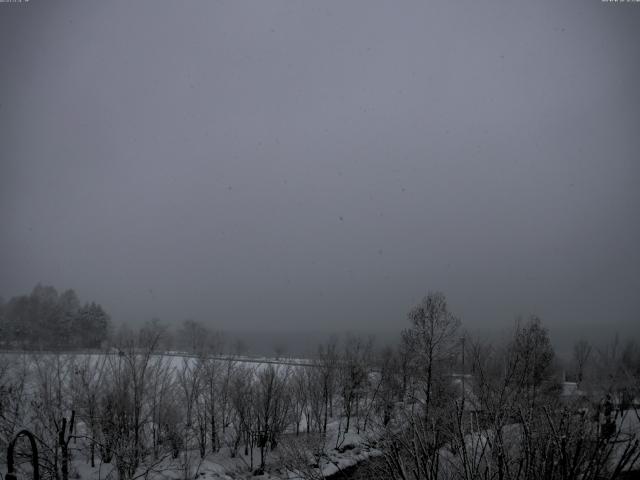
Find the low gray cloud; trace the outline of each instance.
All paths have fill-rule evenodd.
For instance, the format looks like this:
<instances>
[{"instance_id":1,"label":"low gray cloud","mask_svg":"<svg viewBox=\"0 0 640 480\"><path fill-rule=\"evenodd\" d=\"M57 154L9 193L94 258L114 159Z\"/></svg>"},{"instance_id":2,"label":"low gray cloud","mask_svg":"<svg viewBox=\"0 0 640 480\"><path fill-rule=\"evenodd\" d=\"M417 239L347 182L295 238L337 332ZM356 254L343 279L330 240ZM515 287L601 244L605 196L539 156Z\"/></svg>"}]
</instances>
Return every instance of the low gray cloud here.
<instances>
[{"instance_id":1,"label":"low gray cloud","mask_svg":"<svg viewBox=\"0 0 640 480\"><path fill-rule=\"evenodd\" d=\"M405 311L429 289L443 290L466 325L474 330L506 323L518 314L539 313L557 331L604 324L636 330L640 307L639 130L640 110L639 7L595 1L463 2L286 2L32 1L0 4L0 266L0 292L5 298L31 289L38 282L76 289L81 297L100 301L117 321L196 318L226 329L324 330L338 329L387 330L403 327Z\"/></svg>"}]
</instances>

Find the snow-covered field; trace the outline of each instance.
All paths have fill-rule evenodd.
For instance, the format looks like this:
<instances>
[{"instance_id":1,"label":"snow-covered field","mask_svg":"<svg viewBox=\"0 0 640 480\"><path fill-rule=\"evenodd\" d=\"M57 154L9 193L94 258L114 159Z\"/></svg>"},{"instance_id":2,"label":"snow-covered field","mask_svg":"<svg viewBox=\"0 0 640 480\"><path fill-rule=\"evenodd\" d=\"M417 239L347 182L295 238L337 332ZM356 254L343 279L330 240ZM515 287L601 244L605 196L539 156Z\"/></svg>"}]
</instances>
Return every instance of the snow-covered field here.
<instances>
[{"instance_id":1,"label":"snow-covered field","mask_svg":"<svg viewBox=\"0 0 640 480\"><path fill-rule=\"evenodd\" d=\"M278 440L277 449L269 449L263 475L255 475L260 456L260 450L257 446L245 452L244 442L233 456L230 441L225 441L216 453L207 453L203 459L196 449L182 450L176 459L167 453L156 462L147 460L137 473L140 479L149 480L217 479L246 478L320 478L336 474L370 458L381 455L380 451L368 446L376 433L369 431L366 436L354 432L344 433L340 417L329 418L326 436L306 433L306 420L304 416L300 425L300 434L296 436L294 427L290 423ZM27 395L42 387L43 377L39 365L50 363L72 367L66 373L77 374L83 369L120 361L123 357L117 353L39 354L5 352L0 354L0 389L7 380L26 372L26 389ZM282 376L292 375L298 369L315 368L310 359L279 359L264 357L221 356L210 359L221 366L235 365L257 375L270 366ZM87 480L117 480L118 475L111 463L101 464L98 460L95 467L91 467L88 459L86 442L80 440L72 445L71 478ZM177 377L188 368L195 366L198 358L183 352L168 352L152 356L152 362L159 362ZM622 434L637 435L640 431L640 419L633 409L615 417ZM490 431L481 431L468 436L466 440L471 449L485 443L492 435ZM76 433L88 433L88 429L83 420L78 418ZM520 425L514 424L506 427L513 432L514 437L519 437ZM445 448L442 452L443 458L452 459L452 452ZM0 459L0 471L5 472L4 455ZM461 377L456 376L453 383L463 385Z\"/></svg>"},{"instance_id":2,"label":"snow-covered field","mask_svg":"<svg viewBox=\"0 0 640 480\"><path fill-rule=\"evenodd\" d=\"M288 471L281 464L280 452L274 451L268 458L265 474L257 475L249 469L249 456L240 451L236 458L231 458L229 448L223 448L219 452L207 455L201 460L197 451L191 451L177 460L168 460L155 465L145 478L153 480L183 480L187 471L191 477L205 480L262 478L263 479L301 479L308 478L312 475L318 478L329 477L368 459L379 456L380 452L365 445L366 439L354 433L347 434L341 449L334 448L338 429L338 422L333 422L328 425L328 433L325 441L327 448L325 457L319 462L318 469L310 465L300 471ZM92 468L87 460L76 458L73 462L71 478L90 480L116 479L117 475L112 464L102 464ZM304 432L299 435L287 434L282 440L283 446L288 442L304 444L307 436ZM259 453L256 448L252 454L258 459Z\"/></svg>"},{"instance_id":3,"label":"snow-covered field","mask_svg":"<svg viewBox=\"0 0 640 480\"><path fill-rule=\"evenodd\" d=\"M380 453L374 449L367 447L365 439L353 432L345 433L339 419L329 419L326 436L320 440L318 434L306 434L306 421L303 417L298 436L290 425L279 441L278 447L267 455L265 473L259 478L307 478L311 475L330 476ZM260 455L258 447L246 452L241 445L236 456L232 457L229 445L224 445L217 453L207 453L203 460L197 450L182 451L176 459L167 457L156 462L149 462L139 469L138 475L145 480L175 480L187 478L218 479L243 478L254 478ZM36 393L42 382L43 365L61 365L66 369L65 381L82 370L117 362L121 357L117 352L103 353L48 353L2 352L0 358L0 385L25 374L24 393L25 397ZM278 359L265 357L219 356L212 360L222 366L232 363L236 366L257 373L272 365L281 375L288 375L299 368L314 368L311 360L299 358ZM114 480L118 478L113 463L102 463L97 459L95 467L91 467L87 452L87 443L79 440L71 444L72 458L70 469L70 478L88 480ZM153 356L152 362L160 362L177 376L186 367L194 366L198 360L195 356L179 352L167 352ZM322 455L318 458L300 462L296 454L308 455L305 445L313 445L313 449L322 449ZM88 433L88 427L82 419L77 419L76 434ZM0 458L0 472L6 472L5 455ZM297 459L287 469L282 464ZM252 455L254 468L250 468ZM283 461L283 455L287 455L287 461ZM47 370L48 375L54 370Z\"/></svg>"}]
</instances>

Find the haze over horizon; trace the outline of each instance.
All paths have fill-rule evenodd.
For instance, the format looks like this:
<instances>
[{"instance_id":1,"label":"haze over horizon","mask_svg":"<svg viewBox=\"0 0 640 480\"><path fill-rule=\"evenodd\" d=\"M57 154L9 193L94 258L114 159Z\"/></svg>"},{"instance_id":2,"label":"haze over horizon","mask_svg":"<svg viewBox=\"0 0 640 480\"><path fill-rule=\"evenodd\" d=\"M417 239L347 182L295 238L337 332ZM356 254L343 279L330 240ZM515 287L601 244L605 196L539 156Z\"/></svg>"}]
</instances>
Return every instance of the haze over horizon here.
<instances>
[{"instance_id":1,"label":"haze over horizon","mask_svg":"<svg viewBox=\"0 0 640 480\"><path fill-rule=\"evenodd\" d=\"M21 4L0 4L0 295L5 298L29 292L38 283L76 290L81 299L100 302L116 322L139 322L155 317L171 323L191 317L226 331L391 331L406 327L406 312L429 291L444 291L454 312L471 331L509 325L517 315L538 314L552 331L609 329L636 336L640 331L640 133L640 7L594 1L470 2L214 2L101 2L32 0Z\"/></svg>"}]
</instances>

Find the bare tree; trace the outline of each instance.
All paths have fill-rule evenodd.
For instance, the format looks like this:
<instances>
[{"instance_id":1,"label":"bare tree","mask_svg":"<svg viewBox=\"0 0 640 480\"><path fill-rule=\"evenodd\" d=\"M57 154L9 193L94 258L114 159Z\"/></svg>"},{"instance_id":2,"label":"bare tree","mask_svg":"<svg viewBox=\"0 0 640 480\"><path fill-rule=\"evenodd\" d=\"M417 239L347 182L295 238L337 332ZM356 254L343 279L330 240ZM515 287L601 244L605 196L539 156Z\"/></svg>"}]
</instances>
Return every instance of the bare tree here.
<instances>
[{"instance_id":1,"label":"bare tree","mask_svg":"<svg viewBox=\"0 0 640 480\"><path fill-rule=\"evenodd\" d=\"M105 381L107 356L105 355L89 355L78 361L73 377L73 384L74 404L76 411L76 417L83 422L85 428L84 435L88 437L89 445L89 457L91 466L95 468L96 452L96 443L99 437L100 428L99 415L99 400L102 393L103 383Z\"/></svg>"},{"instance_id":2,"label":"bare tree","mask_svg":"<svg viewBox=\"0 0 640 480\"><path fill-rule=\"evenodd\" d=\"M41 469L44 476L57 479L67 480L69 475L69 441L74 425L75 415L73 411L71 391L72 376L75 369L75 356L65 355L39 355L35 354L30 357L33 368L35 390L31 403L31 416L30 425L41 444Z\"/></svg>"},{"instance_id":3,"label":"bare tree","mask_svg":"<svg viewBox=\"0 0 640 480\"><path fill-rule=\"evenodd\" d=\"M423 394L419 401L424 407L426 418L429 414L429 410L435 402L444 400L439 394L446 390L448 383L448 375L455 360L456 352L457 332L460 322L449 310L446 299L442 293L430 293L415 307L409 313L409 320L413 326L403 332L403 340L412 356L413 370L420 383Z\"/></svg>"},{"instance_id":4,"label":"bare tree","mask_svg":"<svg viewBox=\"0 0 640 480\"><path fill-rule=\"evenodd\" d=\"M573 353L573 358L576 364L577 372L577 379L578 383L582 383L584 376L584 372L587 365L589 361L591 355L592 349L591 345L586 340L582 339L574 344Z\"/></svg>"},{"instance_id":5,"label":"bare tree","mask_svg":"<svg viewBox=\"0 0 640 480\"><path fill-rule=\"evenodd\" d=\"M299 436L301 423L307 410L308 402L307 374L305 367L299 367L293 371L290 381L290 387L292 391L292 398L291 405L293 421L295 425L296 436ZM309 422L308 417L305 421Z\"/></svg>"},{"instance_id":6,"label":"bare tree","mask_svg":"<svg viewBox=\"0 0 640 480\"><path fill-rule=\"evenodd\" d=\"M440 293L430 293L415 307L409 313L410 328L403 332L403 341L410 356L411 368L406 370L413 374L406 380L416 386L415 392L393 419L385 425L382 440L382 445L386 463L392 476L397 478L436 479L441 473L440 450L447 440L445 433L448 425L447 411L451 408L453 398L450 386L450 372L455 359L454 348L456 344L459 321L449 310L444 295Z\"/></svg>"},{"instance_id":7,"label":"bare tree","mask_svg":"<svg viewBox=\"0 0 640 480\"><path fill-rule=\"evenodd\" d=\"M121 480L129 480L134 478L137 470L145 459L146 449L144 429L152 423L152 403L148 400L150 381L149 374L153 369L153 355L160 342L162 331L157 325L148 324L135 336L123 339L119 346L119 355L108 357L108 369L109 373L107 381L108 388L102 400L101 423L102 436L104 436L102 457L108 459L114 457L118 474Z\"/></svg>"},{"instance_id":8,"label":"bare tree","mask_svg":"<svg viewBox=\"0 0 640 480\"><path fill-rule=\"evenodd\" d=\"M288 416L290 401L287 389L288 378L290 370L286 368L278 368L269 363L266 367L257 372L254 396L254 408L258 429L254 432L258 437L258 446L260 450L260 470L264 471L267 452L275 448Z\"/></svg>"},{"instance_id":9,"label":"bare tree","mask_svg":"<svg viewBox=\"0 0 640 480\"><path fill-rule=\"evenodd\" d=\"M331 375L327 375L327 369L313 367L304 369L305 383L307 392L308 400L305 406L306 430L307 435L310 431L321 432L326 432L326 421L322 420L327 418L329 402L327 398L328 392L334 390L329 385L331 382Z\"/></svg>"},{"instance_id":10,"label":"bare tree","mask_svg":"<svg viewBox=\"0 0 640 480\"><path fill-rule=\"evenodd\" d=\"M184 357L180 367L177 371L177 381L180 393L180 399L179 404L182 409L182 436L181 469L185 480L194 477L194 458L193 452L196 446L201 460L205 457L206 449L206 431L207 427L206 410L202 397L202 392L204 388L204 366L202 362L192 358Z\"/></svg>"},{"instance_id":11,"label":"bare tree","mask_svg":"<svg viewBox=\"0 0 640 480\"><path fill-rule=\"evenodd\" d=\"M219 360L212 358L201 358L199 360L202 364L202 373L203 379L202 392L204 404L204 416L208 418L209 424L208 428L210 436L210 446L212 452L216 452L219 447L219 414L218 409L220 404L222 403L220 399L221 395L221 377L223 366Z\"/></svg>"},{"instance_id":12,"label":"bare tree","mask_svg":"<svg viewBox=\"0 0 640 480\"><path fill-rule=\"evenodd\" d=\"M386 427L390 421L393 414L395 404L402 395L402 376L400 362L400 358L396 350L390 347L386 347L380 352L377 364L377 369L374 386L370 394L370 403L366 411L363 429L366 431L367 425L371 419L375 422L375 415L382 420L382 428Z\"/></svg>"},{"instance_id":13,"label":"bare tree","mask_svg":"<svg viewBox=\"0 0 640 480\"><path fill-rule=\"evenodd\" d=\"M355 413L356 427L359 433L360 424L359 419L360 402L363 397L368 383L372 349L372 339L365 340L354 336L348 336L345 342L343 355L341 359L339 371L339 379L345 422L344 432L349 432L352 416Z\"/></svg>"},{"instance_id":14,"label":"bare tree","mask_svg":"<svg viewBox=\"0 0 640 480\"><path fill-rule=\"evenodd\" d=\"M259 429L257 425L257 416L254 408L255 402L255 397L254 370L246 367L239 367L233 371L230 381L230 400L232 407L232 435L225 437L229 446L232 458L237 456L240 443L244 441L244 457L249 456L249 462L248 466L249 470L253 470L254 466L254 449L258 440L256 433Z\"/></svg>"},{"instance_id":15,"label":"bare tree","mask_svg":"<svg viewBox=\"0 0 640 480\"><path fill-rule=\"evenodd\" d=\"M150 381L148 386L149 408L152 451L153 460L159 460L161 456L161 445L170 441L169 426L173 427L176 423L174 418L176 409L176 372L172 364L170 357L156 356L150 366L149 373L149 377Z\"/></svg>"},{"instance_id":16,"label":"bare tree","mask_svg":"<svg viewBox=\"0 0 640 480\"><path fill-rule=\"evenodd\" d=\"M181 346L189 352L198 354L204 351L210 350L211 344L217 342L218 340L217 336L213 334L213 332L202 323L196 320L188 319L183 322L182 327L178 333L178 339Z\"/></svg>"},{"instance_id":17,"label":"bare tree","mask_svg":"<svg viewBox=\"0 0 640 480\"><path fill-rule=\"evenodd\" d=\"M319 374L319 381L322 391L321 395L322 401L322 431L326 433L327 429L328 418L333 415L333 402L336 384L339 358L337 337L331 337L327 343L318 347L318 357L316 361L316 367ZM316 409L316 413L321 413Z\"/></svg>"},{"instance_id":18,"label":"bare tree","mask_svg":"<svg viewBox=\"0 0 640 480\"><path fill-rule=\"evenodd\" d=\"M24 355L2 355L0 358L0 451L5 451L8 444L23 425L23 420L27 414L28 406L28 393L26 388L29 371L29 359Z\"/></svg>"}]
</instances>

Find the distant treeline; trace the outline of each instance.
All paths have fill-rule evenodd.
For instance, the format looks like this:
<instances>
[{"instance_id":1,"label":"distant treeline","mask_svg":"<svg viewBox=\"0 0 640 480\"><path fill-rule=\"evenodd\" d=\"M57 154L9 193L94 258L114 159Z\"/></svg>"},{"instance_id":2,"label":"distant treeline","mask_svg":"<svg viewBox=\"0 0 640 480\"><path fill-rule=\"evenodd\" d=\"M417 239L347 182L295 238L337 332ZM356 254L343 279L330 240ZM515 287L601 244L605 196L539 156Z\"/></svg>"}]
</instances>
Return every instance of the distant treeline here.
<instances>
[{"instance_id":1,"label":"distant treeline","mask_svg":"<svg viewBox=\"0 0 640 480\"><path fill-rule=\"evenodd\" d=\"M74 290L70 289L60 293L53 287L38 284L30 294L12 297L6 303L0 297L0 348L17 349L59 349L82 348L100 348L107 340L110 330L110 318L101 305L94 302L82 304Z\"/></svg>"}]
</instances>

